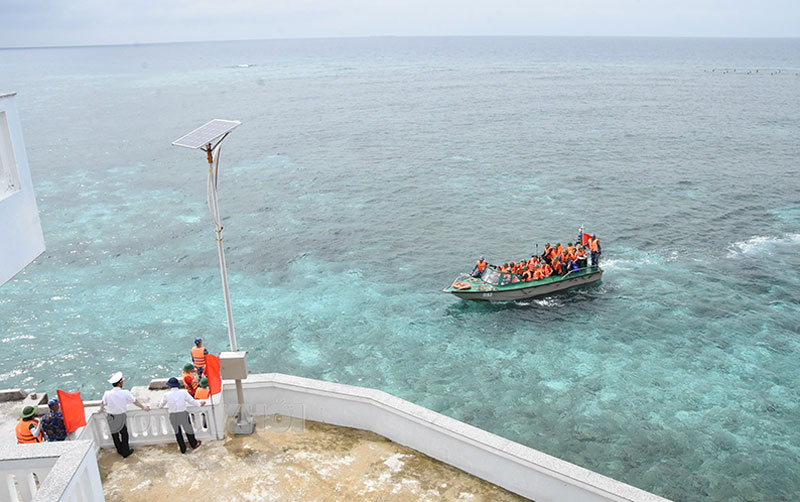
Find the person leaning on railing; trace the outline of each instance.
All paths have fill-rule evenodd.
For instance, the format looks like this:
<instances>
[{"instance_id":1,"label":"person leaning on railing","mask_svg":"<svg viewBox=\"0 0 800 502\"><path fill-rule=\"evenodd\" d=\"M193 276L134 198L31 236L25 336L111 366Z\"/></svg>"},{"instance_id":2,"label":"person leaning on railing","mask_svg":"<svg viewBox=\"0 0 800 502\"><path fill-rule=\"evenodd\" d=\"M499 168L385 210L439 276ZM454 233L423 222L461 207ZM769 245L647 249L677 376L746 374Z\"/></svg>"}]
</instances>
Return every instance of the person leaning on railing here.
<instances>
[{"instance_id":1,"label":"person leaning on railing","mask_svg":"<svg viewBox=\"0 0 800 502\"><path fill-rule=\"evenodd\" d=\"M198 406L205 406L205 402L200 402L196 400L184 389L179 389L180 385L179 380L175 377L171 377L166 384L171 389L163 396L160 407L167 407L169 412L169 419L177 440L181 453L186 453L186 445L183 438L183 434L185 433L191 447L195 449L201 445L201 441L196 440L187 409L187 405Z\"/></svg>"},{"instance_id":2,"label":"person leaning on railing","mask_svg":"<svg viewBox=\"0 0 800 502\"><path fill-rule=\"evenodd\" d=\"M150 411L150 407L142 404L128 391L122 389L124 378L122 372L117 371L107 380L112 386L112 390L106 391L103 396L99 412L102 413L108 408L106 416L111 434L113 440L117 451L125 459L135 451L129 445L129 437L127 429L127 405L131 403L140 408L146 411Z\"/></svg>"}]
</instances>

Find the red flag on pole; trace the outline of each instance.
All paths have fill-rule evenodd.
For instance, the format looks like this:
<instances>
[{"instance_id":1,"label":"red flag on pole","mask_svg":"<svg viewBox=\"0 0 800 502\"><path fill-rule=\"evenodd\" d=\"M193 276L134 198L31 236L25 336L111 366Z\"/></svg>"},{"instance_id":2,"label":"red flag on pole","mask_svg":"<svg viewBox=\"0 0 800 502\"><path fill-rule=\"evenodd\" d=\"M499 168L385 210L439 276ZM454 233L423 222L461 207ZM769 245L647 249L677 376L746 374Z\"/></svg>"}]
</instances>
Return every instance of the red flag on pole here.
<instances>
[{"instance_id":1,"label":"red flag on pole","mask_svg":"<svg viewBox=\"0 0 800 502\"><path fill-rule=\"evenodd\" d=\"M68 434L86 425L84 406L79 392L69 393L57 389L58 398L60 405L67 434Z\"/></svg>"},{"instance_id":2,"label":"red flag on pole","mask_svg":"<svg viewBox=\"0 0 800 502\"><path fill-rule=\"evenodd\" d=\"M582 245L586 245L588 242L591 236L589 234L583 233L581 236L581 243Z\"/></svg>"},{"instance_id":3,"label":"red flag on pole","mask_svg":"<svg viewBox=\"0 0 800 502\"><path fill-rule=\"evenodd\" d=\"M222 387L220 373L220 365L219 358L212 354L206 354L206 366L204 372L204 376L208 377L210 395L214 395L220 393Z\"/></svg>"}]
</instances>

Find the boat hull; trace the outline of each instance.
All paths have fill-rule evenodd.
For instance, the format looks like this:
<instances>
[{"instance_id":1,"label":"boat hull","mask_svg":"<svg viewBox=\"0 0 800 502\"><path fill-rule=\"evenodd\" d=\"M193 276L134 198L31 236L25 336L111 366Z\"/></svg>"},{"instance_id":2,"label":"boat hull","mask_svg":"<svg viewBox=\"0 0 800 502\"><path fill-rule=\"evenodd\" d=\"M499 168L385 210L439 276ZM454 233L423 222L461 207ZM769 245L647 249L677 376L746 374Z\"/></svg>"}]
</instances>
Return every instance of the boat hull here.
<instances>
[{"instance_id":1,"label":"boat hull","mask_svg":"<svg viewBox=\"0 0 800 502\"><path fill-rule=\"evenodd\" d=\"M522 300L548 295L575 287L597 282L602 278L603 269L598 270L573 276L566 276L560 280L539 284L534 282L512 288L488 290L456 290L449 287L445 291L465 300L482 301L499 301Z\"/></svg>"}]
</instances>

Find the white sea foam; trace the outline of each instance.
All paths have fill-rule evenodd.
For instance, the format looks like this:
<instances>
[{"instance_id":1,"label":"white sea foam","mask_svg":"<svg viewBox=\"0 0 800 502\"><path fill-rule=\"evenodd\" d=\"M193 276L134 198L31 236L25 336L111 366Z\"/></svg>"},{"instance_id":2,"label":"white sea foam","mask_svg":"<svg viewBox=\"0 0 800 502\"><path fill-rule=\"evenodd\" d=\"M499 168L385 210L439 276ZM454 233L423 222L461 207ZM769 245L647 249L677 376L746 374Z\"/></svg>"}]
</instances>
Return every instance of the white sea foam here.
<instances>
[{"instance_id":1,"label":"white sea foam","mask_svg":"<svg viewBox=\"0 0 800 502\"><path fill-rule=\"evenodd\" d=\"M800 234L785 234L781 236L756 236L746 240L733 243L729 247L728 257L733 257L739 255L750 255L757 254L762 256L771 254L777 246L796 246L800 245Z\"/></svg>"},{"instance_id":2,"label":"white sea foam","mask_svg":"<svg viewBox=\"0 0 800 502\"><path fill-rule=\"evenodd\" d=\"M660 265L665 262L674 261L677 257L677 252L674 252L668 257L646 254L629 258L624 257L609 259L601 259L600 264L605 269L632 270L643 266L656 265Z\"/></svg>"}]
</instances>

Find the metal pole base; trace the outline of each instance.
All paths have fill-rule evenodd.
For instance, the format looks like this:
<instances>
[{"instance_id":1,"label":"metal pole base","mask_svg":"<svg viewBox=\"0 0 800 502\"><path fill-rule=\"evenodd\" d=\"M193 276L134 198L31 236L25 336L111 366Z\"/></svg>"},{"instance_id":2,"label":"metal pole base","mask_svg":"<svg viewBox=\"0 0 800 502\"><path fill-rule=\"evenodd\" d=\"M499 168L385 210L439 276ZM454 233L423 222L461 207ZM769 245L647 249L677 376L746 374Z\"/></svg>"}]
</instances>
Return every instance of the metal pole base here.
<instances>
[{"instance_id":1,"label":"metal pole base","mask_svg":"<svg viewBox=\"0 0 800 502\"><path fill-rule=\"evenodd\" d=\"M255 428L255 422L253 418L246 414L245 410L241 410L236 414L235 421L233 428L234 435L248 435L253 433Z\"/></svg>"},{"instance_id":2,"label":"metal pole base","mask_svg":"<svg viewBox=\"0 0 800 502\"><path fill-rule=\"evenodd\" d=\"M254 433L255 423L253 417L249 416L244 409L244 400L242 383L240 379L236 379L235 381L238 403L238 409L235 417L235 421L233 431L235 435L248 435Z\"/></svg>"}]
</instances>

